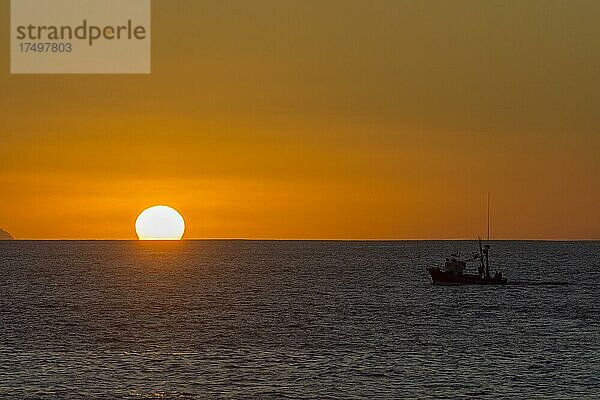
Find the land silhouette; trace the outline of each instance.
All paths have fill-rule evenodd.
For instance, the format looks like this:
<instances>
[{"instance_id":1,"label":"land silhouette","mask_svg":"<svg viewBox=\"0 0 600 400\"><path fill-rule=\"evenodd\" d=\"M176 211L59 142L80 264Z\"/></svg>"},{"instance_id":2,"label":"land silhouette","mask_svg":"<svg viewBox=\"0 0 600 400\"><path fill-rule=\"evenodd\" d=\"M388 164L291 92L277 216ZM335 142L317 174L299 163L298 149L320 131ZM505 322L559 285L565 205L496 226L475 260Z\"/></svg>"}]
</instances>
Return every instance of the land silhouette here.
<instances>
[{"instance_id":1,"label":"land silhouette","mask_svg":"<svg viewBox=\"0 0 600 400\"><path fill-rule=\"evenodd\" d=\"M14 238L7 232L0 228L0 240L14 240Z\"/></svg>"}]
</instances>

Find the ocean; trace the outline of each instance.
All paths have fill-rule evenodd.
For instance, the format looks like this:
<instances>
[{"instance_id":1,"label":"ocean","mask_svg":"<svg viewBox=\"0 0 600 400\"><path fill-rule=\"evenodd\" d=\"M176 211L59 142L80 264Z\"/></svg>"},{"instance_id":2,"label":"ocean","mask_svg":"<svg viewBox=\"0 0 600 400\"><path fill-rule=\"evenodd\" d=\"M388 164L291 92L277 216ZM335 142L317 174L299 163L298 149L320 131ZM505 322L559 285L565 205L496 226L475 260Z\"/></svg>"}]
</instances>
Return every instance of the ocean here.
<instances>
[{"instance_id":1,"label":"ocean","mask_svg":"<svg viewBox=\"0 0 600 400\"><path fill-rule=\"evenodd\" d=\"M476 242L436 241L343 242L333 241L193 241L171 242L102 241L0 241L0 399L78 399L331 398L458 399L462 398L591 399L600 397L600 242L493 241L490 260L509 280L506 286L433 286L425 267L442 263L446 255L460 250L466 255L478 249Z\"/></svg>"}]
</instances>

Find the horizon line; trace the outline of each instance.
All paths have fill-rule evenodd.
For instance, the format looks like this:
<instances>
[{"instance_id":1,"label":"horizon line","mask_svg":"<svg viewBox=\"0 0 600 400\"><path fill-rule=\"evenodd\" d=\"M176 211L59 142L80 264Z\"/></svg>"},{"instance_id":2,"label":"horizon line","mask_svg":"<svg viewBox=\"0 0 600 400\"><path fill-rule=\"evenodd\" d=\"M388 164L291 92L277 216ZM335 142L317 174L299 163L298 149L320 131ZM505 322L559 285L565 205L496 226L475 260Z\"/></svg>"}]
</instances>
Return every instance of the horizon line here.
<instances>
[{"instance_id":1,"label":"horizon line","mask_svg":"<svg viewBox=\"0 0 600 400\"><path fill-rule=\"evenodd\" d=\"M281 241L298 242L302 241L329 242L407 242L430 241L478 241L478 238L430 238L426 239L420 238L405 239L397 238L353 238L349 239L331 238L184 238L180 240L158 240L154 242L174 242L197 241ZM75 242L90 241L100 241L147 242L136 238L122 239L124 238L54 238L26 238L22 239L16 238L6 240L2 240L6 242L14 242L18 241L22 242L49 241L71 241ZM493 242L518 241L552 242L595 242L600 241L600 238L581 238L577 239L569 238L504 238L500 239L492 239L488 241ZM481 239L486 242L489 240Z\"/></svg>"}]
</instances>

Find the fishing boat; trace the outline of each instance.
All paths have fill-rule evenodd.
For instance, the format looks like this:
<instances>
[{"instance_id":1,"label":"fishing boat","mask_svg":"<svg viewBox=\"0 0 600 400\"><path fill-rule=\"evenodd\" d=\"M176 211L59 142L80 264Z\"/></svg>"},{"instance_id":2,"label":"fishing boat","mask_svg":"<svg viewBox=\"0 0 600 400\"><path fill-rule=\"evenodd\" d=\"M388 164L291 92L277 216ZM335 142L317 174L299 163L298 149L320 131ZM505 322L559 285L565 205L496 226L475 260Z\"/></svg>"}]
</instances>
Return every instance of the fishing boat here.
<instances>
[{"instance_id":1,"label":"fishing boat","mask_svg":"<svg viewBox=\"0 0 600 400\"><path fill-rule=\"evenodd\" d=\"M459 254L446 258L445 262L443 267L428 267L427 269L431 276L434 285L463 285L467 284L490 285L502 285L507 283L507 278L503 277L502 272L496 270L493 275L490 271L489 257L490 243L483 246L479 238L480 253L472 253L472 258L468 260L461 260ZM480 263L477 274L464 273L468 262L475 261L479 259Z\"/></svg>"},{"instance_id":2,"label":"fishing boat","mask_svg":"<svg viewBox=\"0 0 600 400\"><path fill-rule=\"evenodd\" d=\"M504 278L501 271L495 271L493 275L490 271L489 254L490 246L490 201L488 192L487 209L487 242L484 247L479 237L479 253L473 251L471 259L467 260L460 260L460 254L455 254L445 260L443 267L428 267L427 270L430 274L434 285L463 285L467 284L488 285L502 285L507 283L507 278ZM464 273L468 262L479 260L478 274Z\"/></svg>"}]
</instances>

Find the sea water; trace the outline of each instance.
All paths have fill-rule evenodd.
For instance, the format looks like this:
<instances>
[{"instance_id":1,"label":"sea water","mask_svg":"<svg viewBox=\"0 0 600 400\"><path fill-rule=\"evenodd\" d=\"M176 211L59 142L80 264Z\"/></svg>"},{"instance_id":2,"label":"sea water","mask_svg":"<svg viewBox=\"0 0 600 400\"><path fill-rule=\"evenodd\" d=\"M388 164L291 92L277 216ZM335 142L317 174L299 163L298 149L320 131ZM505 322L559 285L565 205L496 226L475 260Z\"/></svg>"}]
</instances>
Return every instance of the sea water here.
<instances>
[{"instance_id":1,"label":"sea water","mask_svg":"<svg viewBox=\"0 0 600 400\"><path fill-rule=\"evenodd\" d=\"M491 262L510 280L506 286L433 286L425 266L442 264L446 255L459 251L468 254L478 249L477 242L433 241L363 242L307 241L188 241L167 243L118 241L44 242L0 242L0 397L17 399L186 398L545 398L581 399L600 398L600 242L493 242Z\"/></svg>"}]
</instances>

